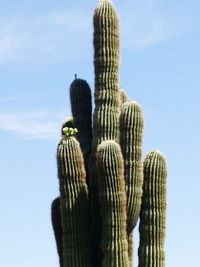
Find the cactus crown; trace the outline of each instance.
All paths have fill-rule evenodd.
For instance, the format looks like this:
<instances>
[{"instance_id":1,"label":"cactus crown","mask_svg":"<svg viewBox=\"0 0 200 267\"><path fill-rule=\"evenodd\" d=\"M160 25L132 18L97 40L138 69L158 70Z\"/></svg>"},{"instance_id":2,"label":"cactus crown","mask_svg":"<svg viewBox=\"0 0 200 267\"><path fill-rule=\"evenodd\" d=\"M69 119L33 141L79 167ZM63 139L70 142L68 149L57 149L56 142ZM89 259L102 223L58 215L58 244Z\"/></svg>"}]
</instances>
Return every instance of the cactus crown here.
<instances>
[{"instance_id":1,"label":"cactus crown","mask_svg":"<svg viewBox=\"0 0 200 267\"><path fill-rule=\"evenodd\" d=\"M79 131L75 128L67 127L65 127L61 130L63 131L63 135L67 137L71 136L75 136L78 132Z\"/></svg>"}]
</instances>

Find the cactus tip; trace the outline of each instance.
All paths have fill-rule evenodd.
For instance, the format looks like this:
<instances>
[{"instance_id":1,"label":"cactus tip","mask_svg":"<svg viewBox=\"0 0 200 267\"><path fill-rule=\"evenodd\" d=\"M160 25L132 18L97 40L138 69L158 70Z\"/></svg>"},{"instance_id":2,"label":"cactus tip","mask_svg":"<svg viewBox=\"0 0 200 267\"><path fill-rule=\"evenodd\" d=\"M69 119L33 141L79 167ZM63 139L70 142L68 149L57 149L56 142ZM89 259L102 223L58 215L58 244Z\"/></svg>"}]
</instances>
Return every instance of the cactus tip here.
<instances>
[{"instance_id":1,"label":"cactus tip","mask_svg":"<svg viewBox=\"0 0 200 267\"><path fill-rule=\"evenodd\" d=\"M153 151L154 153L155 154L161 158L166 158L164 154L162 153L157 149L156 149Z\"/></svg>"},{"instance_id":2,"label":"cactus tip","mask_svg":"<svg viewBox=\"0 0 200 267\"><path fill-rule=\"evenodd\" d=\"M63 135L66 137L75 136L78 132L79 131L75 128L68 127L64 127L62 131L63 131Z\"/></svg>"},{"instance_id":3,"label":"cactus tip","mask_svg":"<svg viewBox=\"0 0 200 267\"><path fill-rule=\"evenodd\" d=\"M146 160L150 160L148 159L156 158L164 162L166 162L166 156L159 151L160 150L155 149L153 150L147 154L145 161Z\"/></svg>"}]
</instances>

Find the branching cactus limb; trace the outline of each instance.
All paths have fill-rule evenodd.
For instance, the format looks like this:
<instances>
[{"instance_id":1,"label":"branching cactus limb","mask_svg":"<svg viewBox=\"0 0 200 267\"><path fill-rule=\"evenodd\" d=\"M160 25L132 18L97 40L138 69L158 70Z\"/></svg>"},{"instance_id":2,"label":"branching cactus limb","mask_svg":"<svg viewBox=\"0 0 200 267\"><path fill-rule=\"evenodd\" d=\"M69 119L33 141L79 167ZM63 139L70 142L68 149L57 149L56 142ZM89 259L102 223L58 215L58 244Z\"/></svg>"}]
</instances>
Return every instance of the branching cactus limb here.
<instances>
[{"instance_id":1,"label":"branching cactus limb","mask_svg":"<svg viewBox=\"0 0 200 267\"><path fill-rule=\"evenodd\" d=\"M126 227L126 195L124 178L123 173L124 165L120 147L116 142L112 141L104 141L98 146L97 153L97 159L96 166L99 171L98 174L99 201L100 205L100 209L102 221L101 241L102 263L101 267L128 267L128 247Z\"/></svg>"},{"instance_id":2,"label":"branching cactus limb","mask_svg":"<svg viewBox=\"0 0 200 267\"><path fill-rule=\"evenodd\" d=\"M74 125L75 128L77 128L78 132L77 138L80 144L84 157L88 163L88 158L91 152L92 136L92 101L91 92L90 88L88 84L85 80L79 79L76 78L72 83L70 87L70 92L71 106Z\"/></svg>"},{"instance_id":3,"label":"branching cactus limb","mask_svg":"<svg viewBox=\"0 0 200 267\"><path fill-rule=\"evenodd\" d=\"M89 221L89 205L88 192L86 182L86 173L84 167L84 159L78 141L72 136L70 137L63 137L59 143L57 153L58 173L60 184L60 199L63 235L63 251L64 267L70 266L73 267L91 267L91 255Z\"/></svg>"},{"instance_id":4,"label":"branching cactus limb","mask_svg":"<svg viewBox=\"0 0 200 267\"><path fill-rule=\"evenodd\" d=\"M139 257L139 267L165 267L164 239L165 241L166 215L166 183L167 171L166 160L164 156L158 151L153 151L148 154L145 159L144 164L144 182L143 191L142 206L140 216L140 224L139 228L140 234L140 241L138 253Z\"/></svg>"},{"instance_id":5,"label":"branching cactus limb","mask_svg":"<svg viewBox=\"0 0 200 267\"><path fill-rule=\"evenodd\" d=\"M123 156L124 160L124 167L125 165L124 175L126 187L127 199L127 230L129 249L128 248L129 256L130 266L132 266L133 251L133 234L132 232L137 222L140 210L141 204L142 191L143 177L142 151L143 127L144 123L143 118L143 114L141 108L138 103L131 101L127 101L122 106L120 120L120 142Z\"/></svg>"},{"instance_id":6,"label":"branching cactus limb","mask_svg":"<svg viewBox=\"0 0 200 267\"><path fill-rule=\"evenodd\" d=\"M125 164L125 179L127 194L127 230L129 235L135 226L137 222L140 211L141 203L142 192L143 176L142 151L143 131L143 127L144 123L143 118L143 114L140 106L135 102L130 101L123 104L121 112L120 121L120 131L121 133L120 138L120 142Z\"/></svg>"},{"instance_id":7,"label":"branching cactus limb","mask_svg":"<svg viewBox=\"0 0 200 267\"><path fill-rule=\"evenodd\" d=\"M62 238L63 234L62 227L61 213L60 208L60 197L57 197L52 203L51 210L51 214L52 224L54 232L57 247L57 251L59 256L60 267L64 267L63 254L63 247Z\"/></svg>"}]
</instances>

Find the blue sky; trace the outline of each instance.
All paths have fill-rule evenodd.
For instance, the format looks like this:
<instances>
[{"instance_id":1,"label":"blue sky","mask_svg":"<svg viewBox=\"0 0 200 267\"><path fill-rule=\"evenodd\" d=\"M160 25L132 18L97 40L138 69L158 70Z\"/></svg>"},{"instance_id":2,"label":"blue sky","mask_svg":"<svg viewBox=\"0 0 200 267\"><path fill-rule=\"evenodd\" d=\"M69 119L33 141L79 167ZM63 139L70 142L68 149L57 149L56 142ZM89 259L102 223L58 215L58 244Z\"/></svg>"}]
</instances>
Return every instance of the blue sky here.
<instances>
[{"instance_id":1,"label":"blue sky","mask_svg":"<svg viewBox=\"0 0 200 267\"><path fill-rule=\"evenodd\" d=\"M1 212L0 229L0 267L57 267L58 262L50 218L50 203L58 193L56 161L56 147L60 137L60 126L65 118L70 115L70 108L68 88L76 73L88 81L92 89L94 88L92 33L92 16L96 1L52 1L0 0L0 153L0 208ZM200 55L199 51L200 39L199 1L145 0L124 1L114 0L120 16L121 28L121 67L120 76L121 86L127 91L130 98L139 102L143 108L145 120L144 155L152 149L157 148L167 155L169 169L168 186L167 237L166 241L167 267L178 266L184 267L195 266L198 261L200 236L199 229L200 216L198 211L200 202L199 156L200 142L199 110L200 96Z\"/></svg>"}]
</instances>

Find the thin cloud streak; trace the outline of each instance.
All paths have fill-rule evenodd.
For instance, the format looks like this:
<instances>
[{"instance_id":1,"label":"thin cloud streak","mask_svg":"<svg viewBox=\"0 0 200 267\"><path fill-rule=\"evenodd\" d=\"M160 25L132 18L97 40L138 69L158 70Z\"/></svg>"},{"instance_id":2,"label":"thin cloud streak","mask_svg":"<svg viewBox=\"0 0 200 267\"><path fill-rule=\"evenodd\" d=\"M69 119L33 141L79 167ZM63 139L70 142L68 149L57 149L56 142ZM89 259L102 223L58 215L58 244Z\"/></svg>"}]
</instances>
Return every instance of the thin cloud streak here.
<instances>
[{"instance_id":1,"label":"thin cloud streak","mask_svg":"<svg viewBox=\"0 0 200 267\"><path fill-rule=\"evenodd\" d=\"M45 14L39 17L19 18L5 19L1 21L0 38L0 63L10 60L19 62L25 62L28 64L47 64L50 62L57 62L65 60L72 61L82 59L90 53L92 54L92 16L85 10L68 10L57 13L51 13ZM122 39L124 48L132 50L148 47L167 40L178 34L182 31L182 26L183 22L181 18L177 16L175 10L165 10L165 1L148 1L142 2L134 1L134 3L125 4L121 9L123 12L120 16L122 21L121 25Z\"/></svg>"},{"instance_id":2,"label":"thin cloud streak","mask_svg":"<svg viewBox=\"0 0 200 267\"><path fill-rule=\"evenodd\" d=\"M12 132L24 138L29 139L56 139L59 137L60 133L60 128L63 120L62 119L63 117L60 112L60 114L54 115L57 113L49 112L28 112L30 113L25 112L27 113L13 114L0 114L0 129L6 131Z\"/></svg>"},{"instance_id":3,"label":"thin cloud streak","mask_svg":"<svg viewBox=\"0 0 200 267\"><path fill-rule=\"evenodd\" d=\"M12 61L25 62L29 64L42 63L48 63L52 61L59 61L65 59L71 60L78 55L83 55L87 49L86 49L89 42L89 34L90 20L84 12L68 12L56 14L46 14L41 17L17 18L12 18L8 20L0 21L2 27L0 30L0 63L4 63L7 61ZM77 43L77 36L83 36Z\"/></svg>"},{"instance_id":4,"label":"thin cloud streak","mask_svg":"<svg viewBox=\"0 0 200 267\"><path fill-rule=\"evenodd\" d=\"M136 1L129 5L125 6L125 17L122 16L122 35L123 45L125 49L131 50L144 49L160 43L165 42L181 34L185 25L186 21L178 15L180 7L174 6L174 9L168 10L165 6L165 1L147 1L142 3Z\"/></svg>"}]
</instances>

